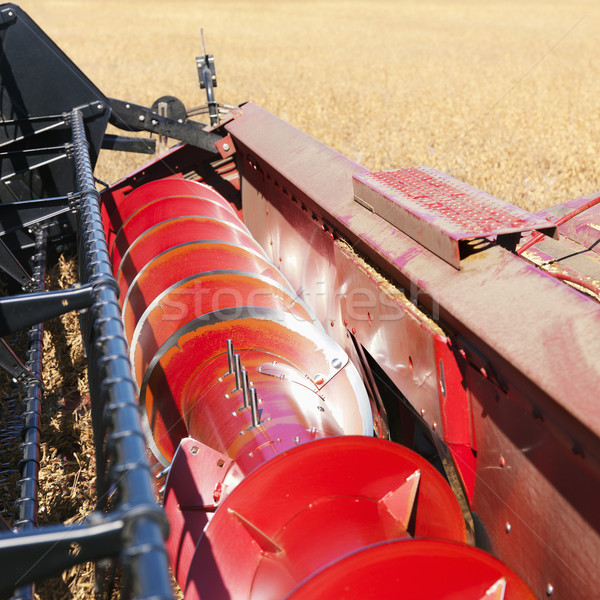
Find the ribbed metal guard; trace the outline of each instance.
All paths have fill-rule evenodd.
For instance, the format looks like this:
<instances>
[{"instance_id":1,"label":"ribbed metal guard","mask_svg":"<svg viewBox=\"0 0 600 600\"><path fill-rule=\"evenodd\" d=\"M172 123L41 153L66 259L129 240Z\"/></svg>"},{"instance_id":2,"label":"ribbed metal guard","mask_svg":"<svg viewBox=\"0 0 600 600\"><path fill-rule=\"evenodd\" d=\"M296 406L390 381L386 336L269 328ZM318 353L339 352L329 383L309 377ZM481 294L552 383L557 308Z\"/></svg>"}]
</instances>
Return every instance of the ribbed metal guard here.
<instances>
[{"instance_id":1,"label":"ribbed metal guard","mask_svg":"<svg viewBox=\"0 0 600 600\"><path fill-rule=\"evenodd\" d=\"M412 168L355 175L353 179L355 200L399 229L457 268L460 268L460 252L459 241L494 237L502 244L502 236L513 236L516 244L520 232L539 230L548 231L548 235L555 235L555 230L547 219L531 214L429 167L412 167Z\"/></svg>"}]
</instances>

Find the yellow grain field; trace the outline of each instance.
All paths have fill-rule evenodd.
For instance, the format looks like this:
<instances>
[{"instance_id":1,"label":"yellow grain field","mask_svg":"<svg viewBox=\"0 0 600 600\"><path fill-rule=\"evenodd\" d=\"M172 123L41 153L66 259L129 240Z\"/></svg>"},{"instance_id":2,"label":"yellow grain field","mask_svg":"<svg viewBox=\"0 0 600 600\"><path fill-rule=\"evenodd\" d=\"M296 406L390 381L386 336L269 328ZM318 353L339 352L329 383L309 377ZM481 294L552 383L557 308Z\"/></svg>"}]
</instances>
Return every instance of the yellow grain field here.
<instances>
[{"instance_id":1,"label":"yellow grain field","mask_svg":"<svg viewBox=\"0 0 600 600\"><path fill-rule=\"evenodd\" d=\"M204 28L209 52L215 53L219 83L217 100L234 104L251 99L372 170L429 164L492 194L533 211L599 189L600 65L598 60L600 5L594 0L378 0L374 1L228 0L121 1L57 0L25 0L21 5L107 95L149 105L162 94L176 94L189 108L202 102L193 59L200 51L200 28ZM113 154L102 158L96 174L103 180L114 180L140 161L140 157Z\"/></svg>"},{"instance_id":2,"label":"yellow grain field","mask_svg":"<svg viewBox=\"0 0 600 600\"><path fill-rule=\"evenodd\" d=\"M600 6L596 0L378 0L374 1L228 0L127 0L22 0L21 5L106 95L147 105L166 93L180 97L189 108L205 101L196 81L195 56L201 52L200 29L204 28L208 51L216 56L219 101L233 105L251 99L358 162L373 170L422 165L433 166L496 196L533 211L600 189L600 67L597 58L600 39ZM38 589L38 598L82 599L92 597L92 568L78 567ZM58 513L48 499L41 502L47 518L76 518L83 511L74 505L86 496L86 511L94 505L89 490L93 475L74 466L60 478L85 481L87 488L61 496L70 512ZM148 158L120 153L104 153L95 174L102 180L114 181ZM48 447L45 471L59 473L61 456ZM85 419L76 412L72 429L83 429ZM54 339L62 330L60 324L46 334ZM75 374L73 388L85 386Z\"/></svg>"}]
</instances>

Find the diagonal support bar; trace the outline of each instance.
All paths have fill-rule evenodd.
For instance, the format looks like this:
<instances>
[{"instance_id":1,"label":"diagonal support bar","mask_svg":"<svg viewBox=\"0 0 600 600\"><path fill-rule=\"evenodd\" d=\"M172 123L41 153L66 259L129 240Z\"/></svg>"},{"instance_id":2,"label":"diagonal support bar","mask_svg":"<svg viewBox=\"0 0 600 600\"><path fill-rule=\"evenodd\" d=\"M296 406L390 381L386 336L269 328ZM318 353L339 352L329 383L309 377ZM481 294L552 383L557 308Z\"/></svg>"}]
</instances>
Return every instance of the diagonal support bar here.
<instances>
[{"instance_id":1,"label":"diagonal support bar","mask_svg":"<svg viewBox=\"0 0 600 600\"><path fill-rule=\"evenodd\" d=\"M21 533L0 535L0 595L3 596L17 586L22 586L66 569L80 563L116 555L120 551L122 534L125 522L119 519L110 521L103 521L97 524L89 524L66 526L53 526Z\"/></svg>"},{"instance_id":2,"label":"diagonal support bar","mask_svg":"<svg viewBox=\"0 0 600 600\"><path fill-rule=\"evenodd\" d=\"M94 298L94 286L89 284L80 288L43 292L0 298L0 337L9 334L74 310L79 310L91 306Z\"/></svg>"},{"instance_id":3,"label":"diagonal support bar","mask_svg":"<svg viewBox=\"0 0 600 600\"><path fill-rule=\"evenodd\" d=\"M0 268L20 284L25 291L32 291L40 289L29 274L2 240L0 238Z\"/></svg>"}]
</instances>

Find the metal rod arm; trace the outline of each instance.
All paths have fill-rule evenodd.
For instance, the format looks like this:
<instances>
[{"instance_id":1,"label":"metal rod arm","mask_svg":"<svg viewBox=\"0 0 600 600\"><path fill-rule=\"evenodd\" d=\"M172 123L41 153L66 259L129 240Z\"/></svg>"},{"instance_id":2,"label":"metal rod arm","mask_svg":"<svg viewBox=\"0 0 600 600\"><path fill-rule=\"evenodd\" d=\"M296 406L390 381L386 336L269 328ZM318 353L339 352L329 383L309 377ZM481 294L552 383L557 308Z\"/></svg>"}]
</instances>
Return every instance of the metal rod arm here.
<instances>
[{"instance_id":1,"label":"metal rod arm","mask_svg":"<svg viewBox=\"0 0 600 600\"><path fill-rule=\"evenodd\" d=\"M0 337L12 333L74 310L82 309L90 306L93 301L93 285L88 285L80 288L36 293L0 298Z\"/></svg>"},{"instance_id":2,"label":"metal rod arm","mask_svg":"<svg viewBox=\"0 0 600 600\"><path fill-rule=\"evenodd\" d=\"M182 122L162 116L153 112L150 108L111 98L111 111L110 122L117 127L129 131L148 131L187 143L212 153L217 154L216 142L220 141L223 136L215 133L205 131L203 125L194 121L187 120Z\"/></svg>"},{"instance_id":3,"label":"metal rod arm","mask_svg":"<svg viewBox=\"0 0 600 600\"><path fill-rule=\"evenodd\" d=\"M53 526L16 534L4 534L0 536L0 597L18 586L22 586L37 580L44 578L80 563L116 555L121 549L121 538L124 525L124 520L114 520L92 525Z\"/></svg>"}]
</instances>

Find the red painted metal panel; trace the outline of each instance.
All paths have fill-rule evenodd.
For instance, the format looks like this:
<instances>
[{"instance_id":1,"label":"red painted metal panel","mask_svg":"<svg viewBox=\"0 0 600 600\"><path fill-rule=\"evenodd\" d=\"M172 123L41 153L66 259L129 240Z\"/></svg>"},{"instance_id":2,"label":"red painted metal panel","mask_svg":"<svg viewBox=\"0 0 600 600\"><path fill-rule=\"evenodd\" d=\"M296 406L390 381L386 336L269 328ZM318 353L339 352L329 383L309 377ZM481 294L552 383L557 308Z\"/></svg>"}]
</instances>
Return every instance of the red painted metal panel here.
<instances>
[{"instance_id":1,"label":"red painted metal panel","mask_svg":"<svg viewBox=\"0 0 600 600\"><path fill-rule=\"evenodd\" d=\"M472 415L471 446L459 442L453 451L456 464L473 465L473 450L478 451L474 470L462 474L467 490L471 490L477 511L493 540L502 540L505 523L493 485L485 486L492 467L480 464L480 456L502 456L502 444L496 435L486 435L486 413L473 404L473 394L486 390L478 402L493 403L502 398L521 415L503 422L503 433L510 438L529 432L534 439L542 432L555 451L563 453L565 470L570 461L565 458L575 451L585 476L573 478L574 490L565 495L561 473L545 468L526 468L528 457L513 471L512 502L527 505L527 518L533 523L545 523L551 514L568 514L581 524L582 509L576 497L598 498L597 486L600 479L600 409L596 401L600 370L600 308L598 304L497 245L463 260L460 273L374 214L353 202L352 176L366 170L252 104L244 106L242 116L226 125L238 148L246 222L300 292L308 291L318 317L334 315L331 333L344 345L348 329L380 364L419 414L424 397L434 407L446 404L435 429L426 409L423 419L443 441L450 426L449 440L466 440L468 429L447 417L454 412ZM591 519L572 536L567 523L561 520L560 530L548 526L544 531L545 546L553 560L542 559L536 576L522 557L540 555L535 529L523 528L517 550L499 542L491 549L530 581L541 598L552 578L567 581L581 544L594 546L600 526ZM402 336L402 324L375 328L370 309L362 309L365 320L348 320L347 296L358 285L379 293L379 286L369 281L378 268L382 278L403 289L417 310L411 313L425 331ZM458 406L440 397L440 369L436 352L429 353L422 348L435 347L436 326L450 342L454 387L460 398ZM575 576L566 589L561 582L561 597L592 597L598 586ZM352 247L371 264L364 270L357 260L342 277L344 261L333 253L339 246ZM413 389L409 375L415 356L420 357L419 372L425 374L424 385ZM327 292L311 286L309 272L329 281ZM514 451L527 457L528 444L523 441ZM331 233L348 243L326 242ZM544 497L530 495L543 483ZM581 565L595 564L588 551Z\"/></svg>"},{"instance_id":2,"label":"red painted metal panel","mask_svg":"<svg viewBox=\"0 0 600 600\"><path fill-rule=\"evenodd\" d=\"M395 282L417 295L420 304L471 343L507 371L504 377L524 392L549 419L554 419L585 447L588 455L600 465L600 410L591 399L595 397L600 374L600 363L590 357L600 356L600 306L500 247L495 247L465 259L462 272L457 271L379 217L367 211L353 200L352 176L366 170L250 102L243 109L243 115L227 125L240 154L242 175L248 181L263 180L258 192L270 197L275 186L288 193L289 202L277 199L276 204L288 220L302 205L337 231ZM250 214L245 216L251 230L258 230ZM535 352L524 342L524 338L536 341ZM311 240L311 233L307 231L304 237ZM560 329L547 323L560 323ZM569 352L556 351L567 347Z\"/></svg>"}]
</instances>

